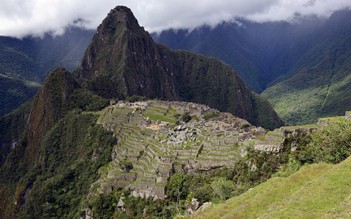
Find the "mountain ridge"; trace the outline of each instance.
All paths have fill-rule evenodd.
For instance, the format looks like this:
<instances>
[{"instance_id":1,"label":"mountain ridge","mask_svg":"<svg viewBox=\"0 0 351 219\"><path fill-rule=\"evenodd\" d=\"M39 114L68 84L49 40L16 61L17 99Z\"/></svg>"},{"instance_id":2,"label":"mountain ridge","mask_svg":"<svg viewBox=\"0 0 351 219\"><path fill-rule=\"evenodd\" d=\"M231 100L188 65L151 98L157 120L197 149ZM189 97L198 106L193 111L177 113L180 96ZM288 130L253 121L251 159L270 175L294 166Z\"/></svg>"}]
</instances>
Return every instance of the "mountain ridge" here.
<instances>
[{"instance_id":1,"label":"mountain ridge","mask_svg":"<svg viewBox=\"0 0 351 219\"><path fill-rule=\"evenodd\" d=\"M348 21L351 16L351 11L346 9L335 12L327 19L322 19L314 17L302 17L293 22L276 22L256 23L242 19L235 22L225 22L211 29L205 26L190 31L186 30L166 30L157 35L153 34L154 39L160 43L164 43L174 49L185 49L216 57L231 65L251 89L263 94L271 103L285 123L293 125L316 122L319 117L341 115L350 108L349 91L347 87L349 80L347 76L350 71L348 64L349 37L351 33Z\"/></svg>"}]
</instances>

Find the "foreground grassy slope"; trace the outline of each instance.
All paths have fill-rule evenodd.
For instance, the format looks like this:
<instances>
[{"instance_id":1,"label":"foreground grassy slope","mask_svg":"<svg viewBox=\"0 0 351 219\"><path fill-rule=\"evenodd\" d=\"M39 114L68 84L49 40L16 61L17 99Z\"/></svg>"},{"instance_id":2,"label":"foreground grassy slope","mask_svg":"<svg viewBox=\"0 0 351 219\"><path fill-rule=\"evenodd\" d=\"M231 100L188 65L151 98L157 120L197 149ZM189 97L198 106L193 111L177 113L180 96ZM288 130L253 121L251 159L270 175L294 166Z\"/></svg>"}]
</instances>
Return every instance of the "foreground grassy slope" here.
<instances>
[{"instance_id":1,"label":"foreground grassy slope","mask_svg":"<svg viewBox=\"0 0 351 219\"><path fill-rule=\"evenodd\" d=\"M351 211L351 197L350 193L351 185L351 158L348 159L339 164L335 165L320 163L322 164L313 164L302 168L301 170L286 178L275 177L260 185L252 189L240 196L232 198L221 204L214 206L198 215L196 218L292 218L345 218L350 217Z\"/></svg>"}]
</instances>

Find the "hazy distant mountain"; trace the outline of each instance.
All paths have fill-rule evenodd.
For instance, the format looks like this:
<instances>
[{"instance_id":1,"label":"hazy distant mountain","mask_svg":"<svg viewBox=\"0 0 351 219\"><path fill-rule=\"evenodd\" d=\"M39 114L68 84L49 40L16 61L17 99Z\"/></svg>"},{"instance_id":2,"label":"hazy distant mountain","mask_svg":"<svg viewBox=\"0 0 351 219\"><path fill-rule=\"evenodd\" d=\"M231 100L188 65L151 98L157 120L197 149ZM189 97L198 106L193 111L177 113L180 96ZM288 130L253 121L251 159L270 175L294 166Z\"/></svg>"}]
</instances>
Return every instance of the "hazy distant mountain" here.
<instances>
[{"instance_id":1,"label":"hazy distant mountain","mask_svg":"<svg viewBox=\"0 0 351 219\"><path fill-rule=\"evenodd\" d=\"M326 115L335 115L341 113L350 108L347 89L338 89L339 85L331 89L326 89L315 95L307 94L312 87L306 86L306 81L326 87L330 84L326 82L320 83L321 78L330 82L330 72L333 68L338 66L338 72L343 75L343 79L337 77L333 77L334 84L342 81L347 84L345 77L350 73L347 63L349 44L351 33L350 22L351 12L346 10L335 12L329 19L307 18L299 18L293 23L282 22L264 23L256 23L243 20L229 23L225 22L212 29L208 27L201 27L192 31L182 30L170 30L162 32L158 35L153 35L155 40L176 49L186 49L218 58L231 65L250 88L260 92L280 81L291 78L294 83L287 81L271 88L264 93L272 103L280 116L288 123L303 123L314 121L319 117ZM314 72L319 76L310 78L303 69L312 67L329 56L338 61L337 66L332 65L324 66L324 70L318 69ZM304 104L314 105L308 107ZM328 95L328 99L323 98Z\"/></svg>"},{"instance_id":2,"label":"hazy distant mountain","mask_svg":"<svg viewBox=\"0 0 351 219\"><path fill-rule=\"evenodd\" d=\"M61 36L52 37L49 33L42 38L37 38L27 37L23 39L19 39L7 37L0 37L0 73L4 73L19 76L25 79L40 82L45 78L48 72L60 66L72 70L79 66L82 57L95 31L75 28L70 28Z\"/></svg>"},{"instance_id":3,"label":"hazy distant mountain","mask_svg":"<svg viewBox=\"0 0 351 219\"><path fill-rule=\"evenodd\" d=\"M180 49L191 50L203 54L219 58L236 69L238 73L249 87L259 92L263 91L269 84L282 75L286 74L291 68L299 57L299 55L304 53L309 47L309 41L313 39L315 35L315 31L319 29L323 21L313 18L301 20L297 23L280 22L266 23L256 23L244 20L233 22L224 22L212 29L206 26L200 27L190 32L187 30L170 30L161 32L159 35L153 34L154 38L157 42L165 44L175 49Z\"/></svg>"},{"instance_id":4,"label":"hazy distant mountain","mask_svg":"<svg viewBox=\"0 0 351 219\"><path fill-rule=\"evenodd\" d=\"M333 15L323 26L320 30L309 48L295 64L288 77L264 91L264 95L271 101L275 108L287 123L293 124L309 122L313 122L319 117L338 115L342 115L343 112L351 109L351 22L351 11L342 11Z\"/></svg>"},{"instance_id":5,"label":"hazy distant mountain","mask_svg":"<svg viewBox=\"0 0 351 219\"><path fill-rule=\"evenodd\" d=\"M0 74L8 76L1 79L3 96L2 94L0 98L0 115L7 113L16 108L22 103L32 97L37 89L32 86L30 88L24 84L18 84L22 79L36 84L41 83L48 73L54 69L61 66L71 70L76 69L79 65L82 57L95 31L72 28L66 31L64 35L53 37L47 34L42 38L34 38L28 37L23 39L19 39L7 37L0 37ZM34 89L34 92L29 92L28 90ZM16 90L15 94L12 90Z\"/></svg>"}]
</instances>

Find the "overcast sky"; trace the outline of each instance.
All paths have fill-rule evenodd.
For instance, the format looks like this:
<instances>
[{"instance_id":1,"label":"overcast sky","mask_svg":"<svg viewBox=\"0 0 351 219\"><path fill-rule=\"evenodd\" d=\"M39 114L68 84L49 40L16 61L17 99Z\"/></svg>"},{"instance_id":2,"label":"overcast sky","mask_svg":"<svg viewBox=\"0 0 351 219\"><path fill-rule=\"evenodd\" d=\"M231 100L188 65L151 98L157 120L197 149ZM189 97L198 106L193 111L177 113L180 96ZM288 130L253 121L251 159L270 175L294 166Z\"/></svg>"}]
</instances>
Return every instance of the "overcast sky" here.
<instances>
[{"instance_id":1,"label":"overcast sky","mask_svg":"<svg viewBox=\"0 0 351 219\"><path fill-rule=\"evenodd\" d=\"M118 5L124 5L130 8L139 21L139 24L143 26L150 32L159 31L170 28L193 28L204 24L215 25L224 20L228 20L234 17L244 17L258 22L268 21L290 20L297 14L302 15L315 15L323 17L328 17L333 11L351 7L351 0L1 0L0 11L0 35L22 37L28 35L40 36L47 31L53 34L62 34L67 26L74 24L86 27L86 28L95 29L111 9Z\"/></svg>"}]
</instances>

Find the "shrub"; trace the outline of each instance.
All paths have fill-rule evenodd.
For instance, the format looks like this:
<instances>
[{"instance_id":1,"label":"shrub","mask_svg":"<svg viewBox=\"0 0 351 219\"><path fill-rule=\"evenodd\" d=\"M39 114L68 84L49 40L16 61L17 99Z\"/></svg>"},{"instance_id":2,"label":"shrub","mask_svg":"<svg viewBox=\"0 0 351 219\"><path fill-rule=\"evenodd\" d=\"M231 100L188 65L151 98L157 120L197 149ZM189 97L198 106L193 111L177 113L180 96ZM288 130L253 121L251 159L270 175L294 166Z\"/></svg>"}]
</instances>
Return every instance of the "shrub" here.
<instances>
[{"instance_id":1,"label":"shrub","mask_svg":"<svg viewBox=\"0 0 351 219\"><path fill-rule=\"evenodd\" d=\"M206 121L207 121L213 118L219 117L220 113L219 115L219 112L213 111L209 111L211 112L206 112L203 116Z\"/></svg>"},{"instance_id":2,"label":"shrub","mask_svg":"<svg viewBox=\"0 0 351 219\"><path fill-rule=\"evenodd\" d=\"M232 181L229 180L222 177L218 177L214 179L211 184L211 187L215 195L223 200L225 200L229 198L234 190L234 186Z\"/></svg>"},{"instance_id":3,"label":"shrub","mask_svg":"<svg viewBox=\"0 0 351 219\"><path fill-rule=\"evenodd\" d=\"M186 123L190 121L192 118L193 117L191 117L189 112L186 112L181 116L181 120Z\"/></svg>"},{"instance_id":4,"label":"shrub","mask_svg":"<svg viewBox=\"0 0 351 219\"><path fill-rule=\"evenodd\" d=\"M143 96L133 95L134 96L127 97L125 100L128 102L136 102L141 101L145 101L149 98Z\"/></svg>"},{"instance_id":5,"label":"shrub","mask_svg":"<svg viewBox=\"0 0 351 219\"><path fill-rule=\"evenodd\" d=\"M132 161L124 160L119 163L119 164L122 171L127 172L129 172L132 168L133 170L133 166L131 162Z\"/></svg>"},{"instance_id":6,"label":"shrub","mask_svg":"<svg viewBox=\"0 0 351 219\"><path fill-rule=\"evenodd\" d=\"M332 123L328 125L323 128L316 131L311 134L311 142L307 145L305 155L310 161L315 162L323 162L338 163L342 161L351 155L351 122L345 119L341 118Z\"/></svg>"},{"instance_id":7,"label":"shrub","mask_svg":"<svg viewBox=\"0 0 351 219\"><path fill-rule=\"evenodd\" d=\"M287 162L278 173L274 174L274 176L285 177L287 177L293 173L299 170L301 166L300 160L299 162L296 158L297 157L291 156L289 156L288 164Z\"/></svg>"}]
</instances>

